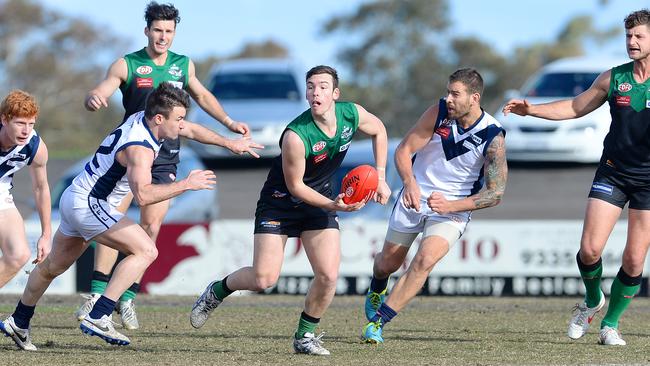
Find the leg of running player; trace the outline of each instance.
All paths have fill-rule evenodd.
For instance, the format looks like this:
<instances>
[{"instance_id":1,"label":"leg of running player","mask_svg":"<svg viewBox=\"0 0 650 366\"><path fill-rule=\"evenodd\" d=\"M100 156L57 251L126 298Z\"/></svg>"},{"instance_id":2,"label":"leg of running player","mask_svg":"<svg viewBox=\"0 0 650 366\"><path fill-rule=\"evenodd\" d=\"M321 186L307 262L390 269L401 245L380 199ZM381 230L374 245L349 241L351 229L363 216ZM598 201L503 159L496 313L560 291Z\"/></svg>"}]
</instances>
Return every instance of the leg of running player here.
<instances>
[{"instance_id":1,"label":"leg of running player","mask_svg":"<svg viewBox=\"0 0 650 366\"><path fill-rule=\"evenodd\" d=\"M30 255L30 251L26 236L22 217L15 207L7 208L0 211L0 289L14 277L23 266L29 261Z\"/></svg>"}]
</instances>

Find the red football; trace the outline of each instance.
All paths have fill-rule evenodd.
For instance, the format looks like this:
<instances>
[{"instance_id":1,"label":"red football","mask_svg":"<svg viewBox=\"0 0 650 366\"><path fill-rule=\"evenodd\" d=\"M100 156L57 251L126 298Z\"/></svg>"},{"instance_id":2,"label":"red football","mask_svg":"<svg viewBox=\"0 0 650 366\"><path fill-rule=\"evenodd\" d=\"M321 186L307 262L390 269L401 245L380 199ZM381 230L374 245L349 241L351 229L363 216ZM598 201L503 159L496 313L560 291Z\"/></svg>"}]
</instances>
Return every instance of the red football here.
<instances>
[{"instance_id":1,"label":"red football","mask_svg":"<svg viewBox=\"0 0 650 366\"><path fill-rule=\"evenodd\" d=\"M341 193L344 193L343 202L347 204L352 204L362 201L367 196L370 191L376 191L378 186L378 174L374 167L367 165L361 165L350 170L343 179L341 185Z\"/></svg>"}]
</instances>

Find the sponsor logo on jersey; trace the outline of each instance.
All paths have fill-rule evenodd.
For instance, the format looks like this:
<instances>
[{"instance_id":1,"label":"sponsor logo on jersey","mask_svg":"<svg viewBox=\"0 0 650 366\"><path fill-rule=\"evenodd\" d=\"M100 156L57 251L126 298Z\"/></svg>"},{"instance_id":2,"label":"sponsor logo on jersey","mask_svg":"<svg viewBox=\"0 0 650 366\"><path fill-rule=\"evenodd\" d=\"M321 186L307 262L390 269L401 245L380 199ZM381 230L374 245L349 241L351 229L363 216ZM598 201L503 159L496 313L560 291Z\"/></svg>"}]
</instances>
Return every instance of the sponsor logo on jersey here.
<instances>
[{"instance_id":1,"label":"sponsor logo on jersey","mask_svg":"<svg viewBox=\"0 0 650 366\"><path fill-rule=\"evenodd\" d=\"M446 127L440 127L435 130L435 133L439 135L443 138L445 139L449 137L450 133L450 128L445 126Z\"/></svg>"},{"instance_id":2,"label":"sponsor logo on jersey","mask_svg":"<svg viewBox=\"0 0 650 366\"><path fill-rule=\"evenodd\" d=\"M469 139L465 139L464 141L463 139L463 143L462 145L466 148L470 150L474 149L475 147L475 145L470 142Z\"/></svg>"},{"instance_id":3,"label":"sponsor logo on jersey","mask_svg":"<svg viewBox=\"0 0 650 366\"><path fill-rule=\"evenodd\" d=\"M351 143L351 141L345 144L340 146L339 151L340 152L342 152L348 149Z\"/></svg>"},{"instance_id":4,"label":"sponsor logo on jersey","mask_svg":"<svg viewBox=\"0 0 650 366\"><path fill-rule=\"evenodd\" d=\"M604 193L610 195L612 195L613 191L613 186L611 185L598 182L596 182L592 184L591 191L593 192L597 192Z\"/></svg>"},{"instance_id":5,"label":"sponsor logo on jersey","mask_svg":"<svg viewBox=\"0 0 650 366\"><path fill-rule=\"evenodd\" d=\"M352 129L348 126L344 126L341 134L341 138L345 140L349 139L352 135L353 133Z\"/></svg>"},{"instance_id":6,"label":"sponsor logo on jersey","mask_svg":"<svg viewBox=\"0 0 650 366\"><path fill-rule=\"evenodd\" d=\"M152 73L153 69L151 66L145 65L141 65L143 66L139 66L136 70L136 74L137 73L141 75L147 75L151 73Z\"/></svg>"},{"instance_id":7,"label":"sponsor logo on jersey","mask_svg":"<svg viewBox=\"0 0 650 366\"><path fill-rule=\"evenodd\" d=\"M287 193L282 192L275 190L272 194L271 196L274 198L283 198L288 195L287 194Z\"/></svg>"},{"instance_id":8,"label":"sponsor logo on jersey","mask_svg":"<svg viewBox=\"0 0 650 366\"><path fill-rule=\"evenodd\" d=\"M281 222L273 220L265 220L260 222L260 226L268 228L276 228L280 227L281 223Z\"/></svg>"},{"instance_id":9,"label":"sponsor logo on jersey","mask_svg":"<svg viewBox=\"0 0 650 366\"><path fill-rule=\"evenodd\" d=\"M136 87L139 88L153 88L153 79L151 78L138 78L140 77L136 78Z\"/></svg>"},{"instance_id":10,"label":"sponsor logo on jersey","mask_svg":"<svg viewBox=\"0 0 650 366\"><path fill-rule=\"evenodd\" d=\"M477 146L481 144L484 141L481 138L475 135L470 135L470 137L474 142Z\"/></svg>"},{"instance_id":11,"label":"sponsor logo on jersey","mask_svg":"<svg viewBox=\"0 0 650 366\"><path fill-rule=\"evenodd\" d=\"M618 91L624 93L629 91L632 89L632 85L630 83L624 82L625 83L621 83L618 87Z\"/></svg>"},{"instance_id":12,"label":"sponsor logo on jersey","mask_svg":"<svg viewBox=\"0 0 650 366\"><path fill-rule=\"evenodd\" d=\"M320 163L321 162L327 158L327 152L324 153L319 155L318 155L313 158L313 162L316 164Z\"/></svg>"},{"instance_id":13,"label":"sponsor logo on jersey","mask_svg":"<svg viewBox=\"0 0 650 366\"><path fill-rule=\"evenodd\" d=\"M631 102L631 97L629 96L615 96L615 102L617 106L630 106Z\"/></svg>"},{"instance_id":14,"label":"sponsor logo on jersey","mask_svg":"<svg viewBox=\"0 0 650 366\"><path fill-rule=\"evenodd\" d=\"M325 141L319 141L312 146L312 151L315 153L322 151L326 146L327 145Z\"/></svg>"},{"instance_id":15,"label":"sponsor logo on jersey","mask_svg":"<svg viewBox=\"0 0 650 366\"><path fill-rule=\"evenodd\" d=\"M179 81L168 81L166 82L172 85L177 88L182 89L183 89L183 83Z\"/></svg>"},{"instance_id":16,"label":"sponsor logo on jersey","mask_svg":"<svg viewBox=\"0 0 650 366\"><path fill-rule=\"evenodd\" d=\"M181 69L175 64L173 64L169 69L168 73L177 79L181 77L182 77L183 74Z\"/></svg>"},{"instance_id":17,"label":"sponsor logo on jersey","mask_svg":"<svg viewBox=\"0 0 650 366\"><path fill-rule=\"evenodd\" d=\"M17 153L16 152L15 157L19 159L24 159L22 160L26 159L27 155L22 153Z\"/></svg>"},{"instance_id":18,"label":"sponsor logo on jersey","mask_svg":"<svg viewBox=\"0 0 650 366\"><path fill-rule=\"evenodd\" d=\"M444 118L440 124L440 127L444 127L451 126L453 124L454 120L450 120L446 118L445 119Z\"/></svg>"}]
</instances>

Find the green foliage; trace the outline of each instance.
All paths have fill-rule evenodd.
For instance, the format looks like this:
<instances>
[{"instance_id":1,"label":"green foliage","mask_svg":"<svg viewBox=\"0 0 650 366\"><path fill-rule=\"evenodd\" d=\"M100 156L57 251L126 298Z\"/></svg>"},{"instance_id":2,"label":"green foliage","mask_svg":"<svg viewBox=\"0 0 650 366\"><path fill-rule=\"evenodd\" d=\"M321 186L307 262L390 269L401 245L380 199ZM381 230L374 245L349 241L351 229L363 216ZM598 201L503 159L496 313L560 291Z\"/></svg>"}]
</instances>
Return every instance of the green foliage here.
<instances>
[{"instance_id":1,"label":"green foliage","mask_svg":"<svg viewBox=\"0 0 650 366\"><path fill-rule=\"evenodd\" d=\"M0 36L3 40L0 44L0 92L3 98L11 89L22 89L35 95L41 109L36 128L47 144L51 153L55 155L57 151L64 150L68 154L85 153L94 149L103 136L121 120L123 111L119 103L111 103L111 108L95 113L87 112L83 106L85 96L103 77L108 65L106 60L113 60L120 56L125 45L102 26L92 24L83 19L65 16L49 10L31 0L8 0L0 3Z\"/></svg>"},{"instance_id":2,"label":"green foliage","mask_svg":"<svg viewBox=\"0 0 650 366\"><path fill-rule=\"evenodd\" d=\"M603 30L597 29L590 15L576 16L558 33L554 41L547 43L533 43L517 47L509 54L501 54L486 40L455 35L451 26L448 2L444 0L405 0L399 1L377 0L361 4L352 14L338 16L326 22L322 28L324 35L345 34L350 43L341 46L339 58L354 73L343 90L344 98L357 101L382 119L392 136L402 136L412 125L426 108L445 93L448 75L460 67L474 67L483 75L485 83L482 105L490 112L494 111L502 101L505 90L519 88L528 77L545 64L560 58L583 55L585 42L603 43L622 32L622 26ZM599 5L606 5L607 1L600 0Z\"/></svg>"}]
</instances>

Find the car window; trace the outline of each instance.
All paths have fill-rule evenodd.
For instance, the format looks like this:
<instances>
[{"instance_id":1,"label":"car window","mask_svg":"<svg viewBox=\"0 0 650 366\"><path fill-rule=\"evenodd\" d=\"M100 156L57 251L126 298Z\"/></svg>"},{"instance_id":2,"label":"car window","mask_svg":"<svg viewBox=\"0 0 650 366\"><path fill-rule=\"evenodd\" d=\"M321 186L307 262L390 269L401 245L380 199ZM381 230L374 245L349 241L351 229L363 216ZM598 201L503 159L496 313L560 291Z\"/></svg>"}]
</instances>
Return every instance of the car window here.
<instances>
[{"instance_id":1,"label":"car window","mask_svg":"<svg viewBox=\"0 0 650 366\"><path fill-rule=\"evenodd\" d=\"M598 75L598 73L548 73L540 76L537 80L525 94L528 97L572 97L576 96L589 88Z\"/></svg>"},{"instance_id":2,"label":"car window","mask_svg":"<svg viewBox=\"0 0 650 366\"><path fill-rule=\"evenodd\" d=\"M219 100L238 99L278 99L299 100L300 96L297 84L293 75L288 73L247 72L245 73L226 73L216 74L211 83L211 91Z\"/></svg>"}]
</instances>

